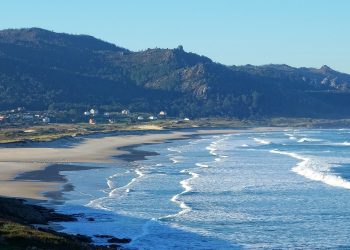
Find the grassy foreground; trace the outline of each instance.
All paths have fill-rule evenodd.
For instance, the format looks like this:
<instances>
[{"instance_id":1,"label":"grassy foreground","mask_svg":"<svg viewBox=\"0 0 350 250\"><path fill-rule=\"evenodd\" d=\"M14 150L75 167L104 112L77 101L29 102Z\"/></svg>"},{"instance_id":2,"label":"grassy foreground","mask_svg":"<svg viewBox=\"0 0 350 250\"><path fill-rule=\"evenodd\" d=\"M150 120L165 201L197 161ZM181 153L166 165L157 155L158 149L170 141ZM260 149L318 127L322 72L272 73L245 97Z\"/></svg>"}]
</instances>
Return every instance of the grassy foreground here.
<instances>
[{"instance_id":1,"label":"grassy foreground","mask_svg":"<svg viewBox=\"0 0 350 250\"><path fill-rule=\"evenodd\" d=\"M23 200L0 197L0 249L16 250L22 249L51 250L60 250L65 249L70 250L81 249L94 250L113 249L102 246L95 246L91 244L91 239L88 237L80 235L71 235L54 231L41 226L34 227L33 224L45 225L53 221L71 221L76 219L72 216L55 213L54 211L40 206L27 204Z\"/></svg>"},{"instance_id":2,"label":"grassy foreground","mask_svg":"<svg viewBox=\"0 0 350 250\"><path fill-rule=\"evenodd\" d=\"M33 249L40 250L46 250L50 249L55 250L60 250L64 249L71 250L84 250L110 249L112 248L94 246L90 244L88 238L59 233L52 231L43 231L36 229L31 226L13 222L7 221L0 221L0 249L5 250Z\"/></svg>"}]
</instances>

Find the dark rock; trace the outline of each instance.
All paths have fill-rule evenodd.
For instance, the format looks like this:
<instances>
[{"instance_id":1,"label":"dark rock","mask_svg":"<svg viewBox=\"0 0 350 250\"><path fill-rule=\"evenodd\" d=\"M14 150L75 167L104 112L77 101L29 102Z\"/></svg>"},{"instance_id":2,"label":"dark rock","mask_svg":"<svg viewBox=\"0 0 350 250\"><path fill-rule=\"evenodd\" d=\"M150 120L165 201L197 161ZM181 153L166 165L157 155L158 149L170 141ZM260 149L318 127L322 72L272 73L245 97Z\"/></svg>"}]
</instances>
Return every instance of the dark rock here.
<instances>
[{"instance_id":1,"label":"dark rock","mask_svg":"<svg viewBox=\"0 0 350 250\"><path fill-rule=\"evenodd\" d=\"M0 216L1 218L10 220L21 223L36 224L47 224L51 221L76 221L75 217L71 215L66 215L57 213L52 209L46 208L41 206L30 204L25 203L25 201L21 199L16 199L6 198L0 197Z\"/></svg>"},{"instance_id":2,"label":"dark rock","mask_svg":"<svg viewBox=\"0 0 350 250\"><path fill-rule=\"evenodd\" d=\"M109 242L107 243L130 243L131 241L131 239L125 238L119 238L113 237L107 241Z\"/></svg>"},{"instance_id":3,"label":"dark rock","mask_svg":"<svg viewBox=\"0 0 350 250\"><path fill-rule=\"evenodd\" d=\"M110 249L121 249L122 246L120 245L114 244L112 244L108 246Z\"/></svg>"},{"instance_id":4,"label":"dark rock","mask_svg":"<svg viewBox=\"0 0 350 250\"><path fill-rule=\"evenodd\" d=\"M115 236L109 235L101 235L97 234L99 235L94 235L94 237L101 238L112 238Z\"/></svg>"},{"instance_id":5,"label":"dark rock","mask_svg":"<svg viewBox=\"0 0 350 250\"><path fill-rule=\"evenodd\" d=\"M95 221L95 219L91 217L87 218L88 221Z\"/></svg>"},{"instance_id":6,"label":"dark rock","mask_svg":"<svg viewBox=\"0 0 350 250\"><path fill-rule=\"evenodd\" d=\"M91 243L92 243L92 241L91 237L79 234L78 234L74 237L77 237L75 238L82 242Z\"/></svg>"}]
</instances>

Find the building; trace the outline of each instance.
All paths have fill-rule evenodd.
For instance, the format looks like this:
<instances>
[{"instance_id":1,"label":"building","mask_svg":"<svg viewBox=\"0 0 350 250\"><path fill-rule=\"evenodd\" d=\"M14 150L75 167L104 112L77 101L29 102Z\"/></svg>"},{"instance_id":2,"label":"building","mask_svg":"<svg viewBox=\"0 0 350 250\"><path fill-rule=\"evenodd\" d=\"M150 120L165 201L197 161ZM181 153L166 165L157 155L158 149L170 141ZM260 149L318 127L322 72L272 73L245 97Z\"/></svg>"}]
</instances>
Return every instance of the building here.
<instances>
[{"instance_id":1,"label":"building","mask_svg":"<svg viewBox=\"0 0 350 250\"><path fill-rule=\"evenodd\" d=\"M184 118L184 121L190 121L190 119L188 118Z\"/></svg>"},{"instance_id":2,"label":"building","mask_svg":"<svg viewBox=\"0 0 350 250\"><path fill-rule=\"evenodd\" d=\"M84 112L85 117L86 116L89 116L91 114L89 113L91 112L88 111Z\"/></svg>"},{"instance_id":3,"label":"building","mask_svg":"<svg viewBox=\"0 0 350 250\"><path fill-rule=\"evenodd\" d=\"M160 111L159 114L161 116L166 116L168 114L164 111Z\"/></svg>"},{"instance_id":4,"label":"building","mask_svg":"<svg viewBox=\"0 0 350 250\"><path fill-rule=\"evenodd\" d=\"M43 123L50 123L50 118L48 117L44 117L42 120Z\"/></svg>"},{"instance_id":5,"label":"building","mask_svg":"<svg viewBox=\"0 0 350 250\"><path fill-rule=\"evenodd\" d=\"M155 116L149 116L149 120L157 120L157 117Z\"/></svg>"},{"instance_id":6,"label":"building","mask_svg":"<svg viewBox=\"0 0 350 250\"><path fill-rule=\"evenodd\" d=\"M122 110L121 114L125 115L129 115L130 113L130 111L126 109L124 110Z\"/></svg>"},{"instance_id":7,"label":"building","mask_svg":"<svg viewBox=\"0 0 350 250\"><path fill-rule=\"evenodd\" d=\"M137 119L140 120L144 120L144 117L142 116L138 116Z\"/></svg>"},{"instance_id":8,"label":"building","mask_svg":"<svg viewBox=\"0 0 350 250\"><path fill-rule=\"evenodd\" d=\"M90 112L91 115L97 115L98 114L98 110L96 109L91 109Z\"/></svg>"}]
</instances>

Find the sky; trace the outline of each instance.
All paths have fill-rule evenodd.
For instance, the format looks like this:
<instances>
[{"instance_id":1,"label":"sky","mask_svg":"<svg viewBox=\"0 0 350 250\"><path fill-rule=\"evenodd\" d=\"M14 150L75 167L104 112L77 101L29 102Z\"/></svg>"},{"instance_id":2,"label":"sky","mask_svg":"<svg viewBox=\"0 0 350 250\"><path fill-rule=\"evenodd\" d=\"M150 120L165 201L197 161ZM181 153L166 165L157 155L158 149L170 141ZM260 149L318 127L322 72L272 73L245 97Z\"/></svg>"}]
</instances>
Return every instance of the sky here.
<instances>
[{"instance_id":1,"label":"sky","mask_svg":"<svg viewBox=\"0 0 350 250\"><path fill-rule=\"evenodd\" d=\"M319 67L326 65L343 72L350 73L350 0L344 0L162 0L75 0L69 1L49 0L0 0L0 29L14 28L38 27L59 32L77 34L87 34L129 49L135 51L143 50L149 48L174 48L182 44L185 50L210 57L213 61L228 65L240 65L251 64L256 65L271 64L286 64L297 67Z\"/></svg>"}]
</instances>

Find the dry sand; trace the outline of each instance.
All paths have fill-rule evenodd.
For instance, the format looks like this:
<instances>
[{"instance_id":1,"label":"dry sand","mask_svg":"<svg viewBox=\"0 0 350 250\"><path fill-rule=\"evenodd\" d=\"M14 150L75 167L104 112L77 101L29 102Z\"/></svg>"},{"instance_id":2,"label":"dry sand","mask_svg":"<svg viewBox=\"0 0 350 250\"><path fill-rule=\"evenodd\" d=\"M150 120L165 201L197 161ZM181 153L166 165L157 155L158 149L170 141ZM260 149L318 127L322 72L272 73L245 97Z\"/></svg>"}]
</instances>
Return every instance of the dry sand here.
<instances>
[{"instance_id":1,"label":"dry sand","mask_svg":"<svg viewBox=\"0 0 350 250\"><path fill-rule=\"evenodd\" d=\"M119 161L113 156L128 153L117 148L140 144L149 143L158 143L165 140L178 139L197 134L208 134L231 133L237 132L234 130L198 130L191 132L152 133L137 135L129 135L109 136L98 138L87 138L75 146L64 148L47 148L43 147L39 148L24 147L12 148L0 148L0 195L6 196L26 198L42 200L47 199L41 194L45 191L52 191L60 188L61 183L43 182L23 181L13 180L17 175L26 172L43 169L49 165L56 163L75 163L84 162L109 163Z\"/></svg>"}]
</instances>

